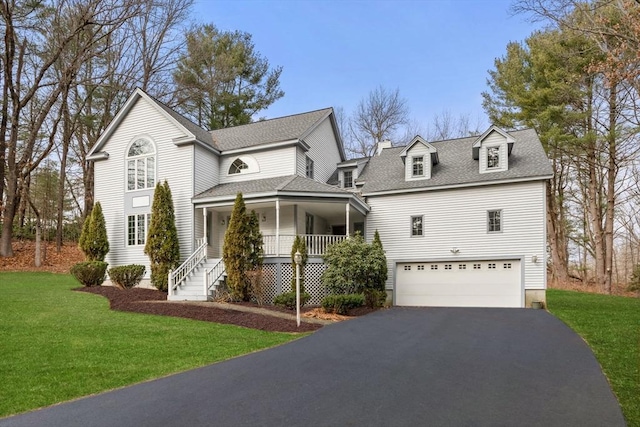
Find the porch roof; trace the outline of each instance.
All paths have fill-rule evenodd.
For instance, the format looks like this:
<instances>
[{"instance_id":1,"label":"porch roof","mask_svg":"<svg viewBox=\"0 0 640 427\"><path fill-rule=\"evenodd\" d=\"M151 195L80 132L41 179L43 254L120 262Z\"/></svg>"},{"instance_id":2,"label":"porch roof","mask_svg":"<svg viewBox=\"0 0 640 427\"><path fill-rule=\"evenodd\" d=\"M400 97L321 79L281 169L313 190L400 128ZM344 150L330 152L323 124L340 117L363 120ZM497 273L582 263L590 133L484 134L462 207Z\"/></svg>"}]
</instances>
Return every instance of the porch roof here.
<instances>
[{"instance_id":1,"label":"porch roof","mask_svg":"<svg viewBox=\"0 0 640 427\"><path fill-rule=\"evenodd\" d=\"M305 177L297 175L285 176L219 184L193 197L192 202L197 205L232 201L238 193L242 193L245 199L253 199L275 197L304 197L324 199L330 198L347 200L364 213L370 211L369 207L362 198L352 192Z\"/></svg>"}]
</instances>

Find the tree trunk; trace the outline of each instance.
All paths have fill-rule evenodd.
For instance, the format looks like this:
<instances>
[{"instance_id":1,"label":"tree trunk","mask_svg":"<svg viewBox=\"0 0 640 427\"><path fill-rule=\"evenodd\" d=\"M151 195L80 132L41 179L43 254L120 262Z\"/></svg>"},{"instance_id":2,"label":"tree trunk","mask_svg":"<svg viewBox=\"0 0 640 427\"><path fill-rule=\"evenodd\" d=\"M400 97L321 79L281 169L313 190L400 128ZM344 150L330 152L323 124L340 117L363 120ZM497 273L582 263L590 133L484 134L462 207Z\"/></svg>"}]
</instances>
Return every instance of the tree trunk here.
<instances>
[{"instance_id":1,"label":"tree trunk","mask_svg":"<svg viewBox=\"0 0 640 427\"><path fill-rule=\"evenodd\" d=\"M617 83L612 80L609 95L609 122L608 145L607 183L606 190L606 204L604 228L604 244L605 266L604 289L606 293L611 294L612 290L613 258L613 239L614 221L616 197L615 182L617 174L617 164L616 166L617 155Z\"/></svg>"}]
</instances>

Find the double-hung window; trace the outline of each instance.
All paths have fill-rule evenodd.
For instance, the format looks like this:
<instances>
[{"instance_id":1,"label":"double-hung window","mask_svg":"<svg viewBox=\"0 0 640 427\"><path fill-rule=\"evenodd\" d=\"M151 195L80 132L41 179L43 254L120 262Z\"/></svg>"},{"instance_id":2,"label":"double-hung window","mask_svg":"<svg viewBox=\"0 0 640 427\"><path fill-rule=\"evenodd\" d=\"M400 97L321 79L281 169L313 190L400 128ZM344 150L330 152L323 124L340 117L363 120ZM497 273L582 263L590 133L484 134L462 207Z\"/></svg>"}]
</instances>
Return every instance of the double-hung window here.
<instances>
[{"instance_id":1,"label":"double-hung window","mask_svg":"<svg viewBox=\"0 0 640 427\"><path fill-rule=\"evenodd\" d=\"M127 190L134 190L154 188L155 184L155 149L153 144L147 139L141 138L133 142L130 147L127 154Z\"/></svg>"},{"instance_id":2,"label":"double-hung window","mask_svg":"<svg viewBox=\"0 0 640 427\"><path fill-rule=\"evenodd\" d=\"M417 156L412 158L412 177L423 177L424 175L424 156Z\"/></svg>"},{"instance_id":3,"label":"double-hung window","mask_svg":"<svg viewBox=\"0 0 640 427\"><path fill-rule=\"evenodd\" d=\"M489 233L496 232L502 232L502 210L489 210L487 213L487 230Z\"/></svg>"},{"instance_id":4,"label":"double-hung window","mask_svg":"<svg viewBox=\"0 0 640 427\"><path fill-rule=\"evenodd\" d=\"M411 235L412 237L416 237L423 236L423 216L412 216L411 219Z\"/></svg>"},{"instance_id":5,"label":"double-hung window","mask_svg":"<svg viewBox=\"0 0 640 427\"><path fill-rule=\"evenodd\" d=\"M496 169L500 167L500 148L498 147L488 147L487 150L487 169Z\"/></svg>"},{"instance_id":6,"label":"double-hung window","mask_svg":"<svg viewBox=\"0 0 640 427\"><path fill-rule=\"evenodd\" d=\"M344 188L352 188L353 186L353 172L351 171L345 171L343 172L344 176Z\"/></svg>"},{"instance_id":7,"label":"double-hung window","mask_svg":"<svg viewBox=\"0 0 640 427\"><path fill-rule=\"evenodd\" d=\"M308 157L306 157L306 177L313 179L314 177L314 163L312 159Z\"/></svg>"}]
</instances>

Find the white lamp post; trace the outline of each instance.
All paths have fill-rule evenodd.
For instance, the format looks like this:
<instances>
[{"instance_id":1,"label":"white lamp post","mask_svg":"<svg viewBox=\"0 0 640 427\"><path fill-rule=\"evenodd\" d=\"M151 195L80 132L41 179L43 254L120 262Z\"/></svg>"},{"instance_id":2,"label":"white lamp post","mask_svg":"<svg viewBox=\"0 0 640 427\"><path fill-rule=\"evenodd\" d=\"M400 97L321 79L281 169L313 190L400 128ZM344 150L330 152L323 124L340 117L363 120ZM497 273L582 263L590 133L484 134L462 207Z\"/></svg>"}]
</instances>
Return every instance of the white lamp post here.
<instances>
[{"instance_id":1,"label":"white lamp post","mask_svg":"<svg viewBox=\"0 0 640 427\"><path fill-rule=\"evenodd\" d=\"M301 252L297 251L294 256L294 260L296 265L296 314L297 326L300 327L300 266L302 263L302 257Z\"/></svg>"}]
</instances>

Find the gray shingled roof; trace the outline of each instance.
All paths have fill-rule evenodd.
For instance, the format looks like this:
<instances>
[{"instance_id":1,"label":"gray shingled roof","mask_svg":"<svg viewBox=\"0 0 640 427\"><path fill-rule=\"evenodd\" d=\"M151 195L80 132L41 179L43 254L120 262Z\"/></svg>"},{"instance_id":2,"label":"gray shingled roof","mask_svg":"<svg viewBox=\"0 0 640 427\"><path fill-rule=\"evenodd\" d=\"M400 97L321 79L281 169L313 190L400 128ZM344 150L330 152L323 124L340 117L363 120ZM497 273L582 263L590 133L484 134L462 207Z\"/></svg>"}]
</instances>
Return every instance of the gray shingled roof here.
<instances>
[{"instance_id":1,"label":"gray shingled roof","mask_svg":"<svg viewBox=\"0 0 640 427\"><path fill-rule=\"evenodd\" d=\"M400 190L436 187L461 184L467 184L516 179L533 178L538 177L542 178L551 176L553 172L551 165L534 130L533 129L509 132L515 139L513 150L508 160L510 168L506 171L480 174L478 161L472 159L472 144L478 137L471 137L430 143L438 150L439 163L433 167L430 179L410 181L405 181L404 170L404 164L400 156L405 147L396 147L388 149L384 149L380 155L372 157L358 181L365 182L362 188L362 194L366 196L372 193Z\"/></svg>"},{"instance_id":2,"label":"gray shingled roof","mask_svg":"<svg viewBox=\"0 0 640 427\"><path fill-rule=\"evenodd\" d=\"M212 198L234 196L241 191L245 196L254 194L280 192L287 193L293 192L297 193L332 194L343 196L353 196L351 192L304 177L297 175L284 176L221 184L216 186L197 195L193 199L194 201Z\"/></svg>"},{"instance_id":3,"label":"gray shingled roof","mask_svg":"<svg viewBox=\"0 0 640 427\"><path fill-rule=\"evenodd\" d=\"M152 98L160 107L183 126L190 132L200 141L208 144L213 145L213 140L211 134L180 114L176 112L171 108L154 98Z\"/></svg>"},{"instance_id":4,"label":"gray shingled roof","mask_svg":"<svg viewBox=\"0 0 640 427\"><path fill-rule=\"evenodd\" d=\"M328 116L333 109L329 108L319 110L251 123L250 124L215 130L210 132L214 146L222 151L230 150L255 146L263 144L293 140L301 138L308 131L312 128L321 120Z\"/></svg>"}]
</instances>

